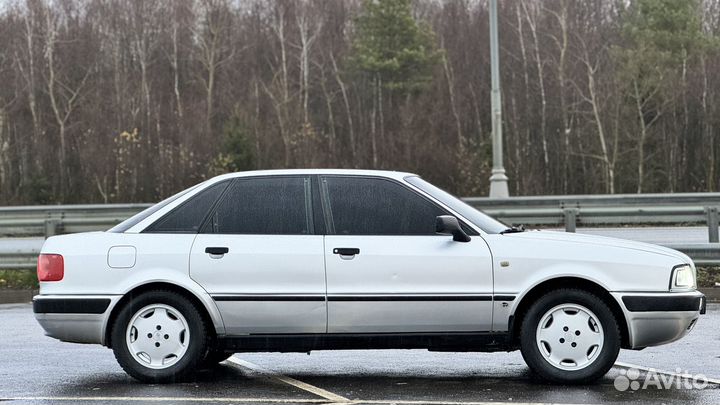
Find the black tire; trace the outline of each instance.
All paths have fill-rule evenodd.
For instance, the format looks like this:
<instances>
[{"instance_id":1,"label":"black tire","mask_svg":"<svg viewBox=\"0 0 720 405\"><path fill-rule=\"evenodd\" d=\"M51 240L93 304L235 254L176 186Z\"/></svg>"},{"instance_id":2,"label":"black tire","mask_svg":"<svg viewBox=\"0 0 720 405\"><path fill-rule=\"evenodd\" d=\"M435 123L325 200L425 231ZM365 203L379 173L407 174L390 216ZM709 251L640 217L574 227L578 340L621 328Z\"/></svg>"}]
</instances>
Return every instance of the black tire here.
<instances>
[{"instance_id":1,"label":"black tire","mask_svg":"<svg viewBox=\"0 0 720 405\"><path fill-rule=\"evenodd\" d=\"M170 383L184 380L196 370L208 349L210 338L209 334L210 328L206 323L198 308L184 296L175 292L166 290L153 290L141 294L134 298L121 309L112 327L111 335L112 347L117 361L127 373L141 382L150 383ZM147 367L131 355L126 334L130 322L137 312L146 307L155 304L160 304L168 306L180 313L185 319L189 333L185 351L172 365L161 369ZM137 331L144 336L149 331Z\"/></svg>"},{"instance_id":2,"label":"black tire","mask_svg":"<svg viewBox=\"0 0 720 405\"><path fill-rule=\"evenodd\" d=\"M216 349L212 349L208 351L208 352L202 361L201 360L200 368L205 369L212 368L216 366L217 364L226 360L234 354L233 352L226 352L222 350Z\"/></svg>"},{"instance_id":3,"label":"black tire","mask_svg":"<svg viewBox=\"0 0 720 405\"><path fill-rule=\"evenodd\" d=\"M621 336L617 320L608 306L601 298L585 290L573 289L560 289L549 292L533 303L523 318L520 331L520 342L521 352L525 361L532 371L544 379L557 383L570 384L585 384L601 378L613 365L618 356L621 343ZM575 370L564 370L550 363L541 352L536 339L536 334L543 316L549 311L559 305L576 304L586 308L595 314L602 329L604 338L600 352L594 357L594 361L583 368Z\"/></svg>"}]
</instances>

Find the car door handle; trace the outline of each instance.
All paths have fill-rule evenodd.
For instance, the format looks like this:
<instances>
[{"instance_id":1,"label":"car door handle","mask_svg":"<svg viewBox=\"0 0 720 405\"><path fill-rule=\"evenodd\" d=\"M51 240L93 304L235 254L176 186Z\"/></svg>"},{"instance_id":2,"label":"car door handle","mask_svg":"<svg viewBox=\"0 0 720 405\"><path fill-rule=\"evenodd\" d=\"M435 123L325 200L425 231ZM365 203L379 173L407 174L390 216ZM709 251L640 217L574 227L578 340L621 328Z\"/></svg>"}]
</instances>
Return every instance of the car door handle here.
<instances>
[{"instance_id":1,"label":"car door handle","mask_svg":"<svg viewBox=\"0 0 720 405\"><path fill-rule=\"evenodd\" d=\"M229 248L225 247L206 247L205 252L206 253L212 255L223 255L228 253L229 252Z\"/></svg>"},{"instance_id":2,"label":"car door handle","mask_svg":"<svg viewBox=\"0 0 720 405\"><path fill-rule=\"evenodd\" d=\"M352 256L357 255L360 253L360 249L356 248L334 248L332 253L337 254L343 256Z\"/></svg>"}]
</instances>

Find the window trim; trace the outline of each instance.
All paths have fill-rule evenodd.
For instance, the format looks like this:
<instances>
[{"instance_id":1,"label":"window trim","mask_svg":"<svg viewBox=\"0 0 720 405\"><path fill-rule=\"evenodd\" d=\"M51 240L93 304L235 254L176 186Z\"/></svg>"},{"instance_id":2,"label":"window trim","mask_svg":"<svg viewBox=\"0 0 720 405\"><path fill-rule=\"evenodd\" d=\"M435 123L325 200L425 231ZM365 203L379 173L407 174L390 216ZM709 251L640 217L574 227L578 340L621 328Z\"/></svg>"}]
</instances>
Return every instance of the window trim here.
<instances>
[{"instance_id":1,"label":"window trim","mask_svg":"<svg viewBox=\"0 0 720 405\"><path fill-rule=\"evenodd\" d=\"M168 211L144 228L140 233L157 234L198 234L204 226L209 214L214 210L217 204L223 197L234 180L235 179L226 179L211 184L203 188L196 193L186 199L179 204ZM212 187L216 186L225 183L225 187L212 203L200 222L200 224L196 232L188 231L157 231L152 229L155 225L160 223L175 212L188 204L193 200Z\"/></svg>"},{"instance_id":2,"label":"window trim","mask_svg":"<svg viewBox=\"0 0 720 405\"><path fill-rule=\"evenodd\" d=\"M232 178L231 183L223 192L206 216L198 230L198 234L225 235L248 236L304 236L317 235L314 214L314 209L312 199L313 191L311 174L278 174L274 175L244 176ZM305 217L305 222L308 229L308 233L295 233L291 234L285 233L278 234L256 233L221 233L217 232L210 226L211 220L214 217L218 207L229 191L233 186L239 182L265 179L277 179L279 178L283 179L292 178L300 178L304 180L303 185L304 189L303 194Z\"/></svg>"},{"instance_id":3,"label":"window trim","mask_svg":"<svg viewBox=\"0 0 720 405\"><path fill-rule=\"evenodd\" d=\"M314 234L321 235L327 234L327 226L324 215L323 204L321 200L322 194L320 191L320 179L318 175L314 174L310 175L311 185L311 192Z\"/></svg>"},{"instance_id":4,"label":"window trim","mask_svg":"<svg viewBox=\"0 0 720 405\"><path fill-rule=\"evenodd\" d=\"M324 180L328 178L344 178L381 180L396 184L404 188L408 191L436 207L447 215L451 215L457 218L463 230L471 236L480 236L480 233L472 226L468 225L466 220L428 196L420 192L401 181L392 178L380 176L366 175L330 174L322 174L318 175L319 179L321 198L326 230L326 235L341 236L403 236L410 237L437 236L441 237L447 235L437 234L429 234L425 235L421 234L361 234L343 235L336 233L334 226L334 221L330 204L330 194L327 188L327 184Z\"/></svg>"}]
</instances>

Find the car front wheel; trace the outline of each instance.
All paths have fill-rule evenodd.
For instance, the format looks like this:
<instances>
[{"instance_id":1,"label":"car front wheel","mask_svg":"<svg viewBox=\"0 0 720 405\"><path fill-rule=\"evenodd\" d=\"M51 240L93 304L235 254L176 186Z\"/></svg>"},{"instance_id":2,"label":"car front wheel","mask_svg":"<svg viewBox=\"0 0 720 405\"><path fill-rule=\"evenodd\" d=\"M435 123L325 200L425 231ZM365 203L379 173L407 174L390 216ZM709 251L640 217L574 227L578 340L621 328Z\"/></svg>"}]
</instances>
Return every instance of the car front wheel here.
<instances>
[{"instance_id":1,"label":"car front wheel","mask_svg":"<svg viewBox=\"0 0 720 405\"><path fill-rule=\"evenodd\" d=\"M521 352L527 364L536 374L548 380L560 383L587 383L602 377L613 365L619 353L621 337L617 321L607 304L599 297L584 290L572 289L557 289L543 296L531 306L522 321L520 334Z\"/></svg>"},{"instance_id":2,"label":"car front wheel","mask_svg":"<svg viewBox=\"0 0 720 405\"><path fill-rule=\"evenodd\" d=\"M140 381L156 383L179 381L193 372L200 363L207 351L208 339L208 328L199 311L191 302L181 295L171 291L158 290L146 292L132 299L119 313L113 325L111 341L116 359L126 372Z\"/></svg>"}]
</instances>

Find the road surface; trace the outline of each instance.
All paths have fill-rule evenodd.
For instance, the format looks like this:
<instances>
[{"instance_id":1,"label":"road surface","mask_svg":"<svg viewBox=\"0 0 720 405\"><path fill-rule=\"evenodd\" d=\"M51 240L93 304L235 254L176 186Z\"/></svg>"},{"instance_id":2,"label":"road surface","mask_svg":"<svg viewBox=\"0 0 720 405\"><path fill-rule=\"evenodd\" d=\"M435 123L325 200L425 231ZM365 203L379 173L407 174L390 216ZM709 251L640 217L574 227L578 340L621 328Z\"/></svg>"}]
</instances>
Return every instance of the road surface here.
<instances>
[{"instance_id":1,"label":"road surface","mask_svg":"<svg viewBox=\"0 0 720 405\"><path fill-rule=\"evenodd\" d=\"M336 404L475 405L491 402L496 404L517 403L598 404L630 402L641 404L677 403L694 404L720 404L720 385L711 383L702 389L671 388L661 389L654 385L621 391L616 388L616 380L645 382L646 377L676 381L673 374L649 374L645 371L629 371L632 364L674 372L678 368L692 375L700 373L720 383L720 307L711 303L695 329L685 338L672 344L639 352L622 351L617 364L600 382L585 386L558 386L539 381L529 372L519 353L439 353L419 350L330 351L301 354L258 353L237 355L213 370L199 373L194 381L167 385L141 384L126 375L116 363L111 350L98 346L63 343L44 336L34 319L30 304L0 305L0 404L46 403L59 404L204 404L211 403Z\"/></svg>"}]
</instances>

